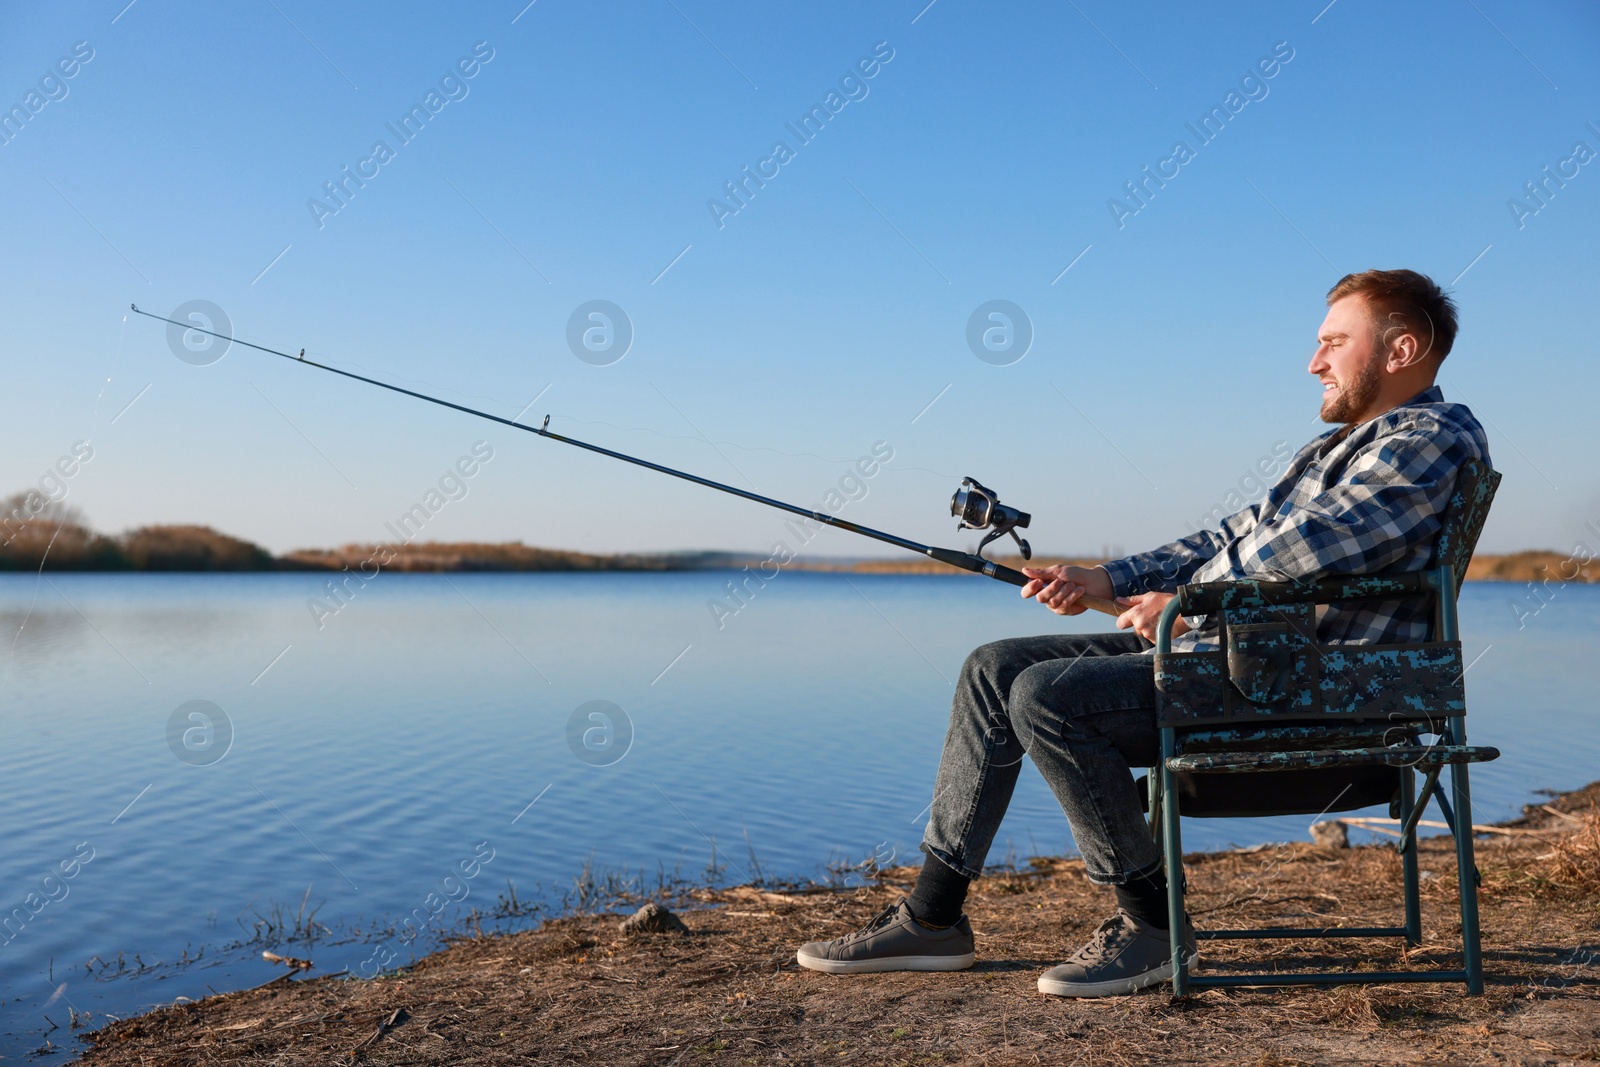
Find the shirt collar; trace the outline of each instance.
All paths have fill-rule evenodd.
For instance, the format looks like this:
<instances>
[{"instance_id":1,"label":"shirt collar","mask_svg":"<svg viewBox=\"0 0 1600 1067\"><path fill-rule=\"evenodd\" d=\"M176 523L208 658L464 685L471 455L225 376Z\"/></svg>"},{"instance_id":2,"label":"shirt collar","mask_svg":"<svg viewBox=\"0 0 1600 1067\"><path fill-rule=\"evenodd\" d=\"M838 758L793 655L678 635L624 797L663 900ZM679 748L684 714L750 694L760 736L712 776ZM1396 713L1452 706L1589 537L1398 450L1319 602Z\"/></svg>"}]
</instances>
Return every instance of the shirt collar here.
<instances>
[{"instance_id":1,"label":"shirt collar","mask_svg":"<svg viewBox=\"0 0 1600 1067\"><path fill-rule=\"evenodd\" d=\"M1444 397L1439 385L1431 386L1379 416L1359 424L1347 424L1326 432L1318 447L1318 455L1323 456L1340 444L1357 428L1377 421L1392 415L1397 411L1405 407L1444 403Z\"/></svg>"}]
</instances>

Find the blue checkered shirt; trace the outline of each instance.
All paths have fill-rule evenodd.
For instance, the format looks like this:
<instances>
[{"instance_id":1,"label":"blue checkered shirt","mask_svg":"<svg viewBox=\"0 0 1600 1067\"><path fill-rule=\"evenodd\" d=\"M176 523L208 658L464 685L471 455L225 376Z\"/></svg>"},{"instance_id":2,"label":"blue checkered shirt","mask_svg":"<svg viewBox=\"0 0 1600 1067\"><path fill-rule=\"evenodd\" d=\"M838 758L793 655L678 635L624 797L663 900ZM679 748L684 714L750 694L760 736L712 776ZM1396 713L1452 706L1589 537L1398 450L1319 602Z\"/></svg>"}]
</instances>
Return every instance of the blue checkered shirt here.
<instances>
[{"instance_id":1,"label":"blue checkered shirt","mask_svg":"<svg viewBox=\"0 0 1600 1067\"><path fill-rule=\"evenodd\" d=\"M1459 468L1471 458L1489 463L1485 432L1466 406L1447 402L1436 385L1374 419L1330 430L1302 447L1264 499L1222 520L1219 525L1150 551L1104 564L1118 597L1149 591L1173 592L1180 584L1244 579L1304 580L1333 575L1427 568ZM1430 615L1413 599L1328 605L1318 621L1318 639L1327 643L1383 643L1424 641L1429 637ZM1217 648L1215 621L1196 615L1185 619L1193 630L1173 640L1175 652Z\"/></svg>"}]
</instances>

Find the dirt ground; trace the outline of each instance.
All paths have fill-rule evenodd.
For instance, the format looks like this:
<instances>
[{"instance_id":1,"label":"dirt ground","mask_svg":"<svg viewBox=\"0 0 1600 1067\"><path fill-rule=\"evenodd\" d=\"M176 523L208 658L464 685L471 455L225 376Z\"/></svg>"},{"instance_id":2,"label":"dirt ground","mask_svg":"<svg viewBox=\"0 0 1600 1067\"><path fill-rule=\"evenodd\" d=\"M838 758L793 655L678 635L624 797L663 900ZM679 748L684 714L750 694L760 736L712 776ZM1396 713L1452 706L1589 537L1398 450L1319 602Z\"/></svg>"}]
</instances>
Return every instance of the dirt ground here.
<instances>
[{"instance_id":1,"label":"dirt ground","mask_svg":"<svg viewBox=\"0 0 1600 1067\"><path fill-rule=\"evenodd\" d=\"M93 1065L304 1064L822 1064L1234 1064L1274 1067L1307 1064L1569 1064L1600 1059L1600 782L1478 838L1487 991L1471 998L1459 984L1208 991L1177 999L1164 989L1104 1000L1061 1000L1036 992L1037 973L1070 955L1109 911L1109 894L1087 882L1080 861L1040 860L1028 871L989 876L977 883L968 908L978 935L979 965L965 973L834 977L799 970L793 958L798 943L856 929L908 889L915 870L897 867L866 888L779 893L750 887L700 891L681 913L691 933L623 937L617 915L555 919L530 932L463 938L405 971L370 981L310 977L155 1010L95 1032L82 1062ZM1348 850L1289 843L1188 857L1191 914L1202 929L1246 925L1390 925L1399 921L1400 866L1394 848L1377 843ZM1203 970L1460 967L1453 850L1435 838L1422 845L1424 944L1407 952L1400 941L1202 942Z\"/></svg>"}]
</instances>

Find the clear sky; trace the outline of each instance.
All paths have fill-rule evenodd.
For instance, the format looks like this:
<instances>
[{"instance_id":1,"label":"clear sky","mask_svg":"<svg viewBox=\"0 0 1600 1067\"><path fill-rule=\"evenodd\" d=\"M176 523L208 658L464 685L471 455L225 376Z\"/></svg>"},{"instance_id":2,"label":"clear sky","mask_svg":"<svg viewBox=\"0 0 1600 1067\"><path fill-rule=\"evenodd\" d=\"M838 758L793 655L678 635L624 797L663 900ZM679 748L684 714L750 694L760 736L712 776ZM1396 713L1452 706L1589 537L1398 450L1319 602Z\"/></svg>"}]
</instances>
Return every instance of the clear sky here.
<instances>
[{"instance_id":1,"label":"clear sky","mask_svg":"<svg viewBox=\"0 0 1600 1067\"><path fill-rule=\"evenodd\" d=\"M762 549L783 533L780 514L238 347L207 367L176 359L162 324L126 315L131 301L165 316L194 299L224 308L235 334L511 416L552 417L552 429L811 505L881 440L895 457L840 514L921 540L964 545L945 509L958 478L973 474L1031 513L1039 551L1137 550L1188 532L1275 451L1317 433L1318 384L1305 371L1328 287L1346 271L1407 265L1455 288L1463 326L1442 385L1484 419L1504 483L1484 548L1569 547L1600 514L1594 312L1600 263L1600 13L1594 4L1470 0L1185 4L902 2L736 4L707 0L410 5L114 0L0 8L0 106L11 110L0 151L4 244L0 290L6 417L0 421L0 493L28 488L85 439L94 455L61 484L101 530L160 522L202 522L279 549L376 540L481 438L496 451L424 535L595 550ZM569 319L594 299L622 308L634 336L623 358L569 345ZM968 346L968 319L995 299L1022 309L1033 336L1023 357ZM879 554L878 546L832 532L813 547L834 554Z\"/></svg>"}]
</instances>

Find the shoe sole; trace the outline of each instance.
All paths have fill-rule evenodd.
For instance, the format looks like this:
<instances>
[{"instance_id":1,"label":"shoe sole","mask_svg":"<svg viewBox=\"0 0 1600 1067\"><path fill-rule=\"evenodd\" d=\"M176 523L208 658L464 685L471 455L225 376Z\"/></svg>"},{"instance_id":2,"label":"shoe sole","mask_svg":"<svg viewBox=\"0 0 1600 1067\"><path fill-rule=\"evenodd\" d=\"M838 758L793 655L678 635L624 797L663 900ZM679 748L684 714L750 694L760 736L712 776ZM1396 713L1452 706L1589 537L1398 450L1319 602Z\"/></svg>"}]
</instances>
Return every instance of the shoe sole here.
<instances>
[{"instance_id":1,"label":"shoe sole","mask_svg":"<svg viewBox=\"0 0 1600 1067\"><path fill-rule=\"evenodd\" d=\"M1099 983L1074 983L1040 977L1038 981L1038 988L1041 993L1054 996L1076 998L1094 998L1130 994L1145 988L1172 980L1173 966L1169 960L1156 969L1131 977ZM1186 968L1192 969L1198 961L1198 951L1188 957L1185 962Z\"/></svg>"},{"instance_id":2,"label":"shoe sole","mask_svg":"<svg viewBox=\"0 0 1600 1067\"><path fill-rule=\"evenodd\" d=\"M903 956L856 960L835 960L823 959L797 954L796 959L800 966L810 970L831 974L851 974L899 971L942 972L965 970L973 966L976 952L962 955L930 956Z\"/></svg>"}]
</instances>

